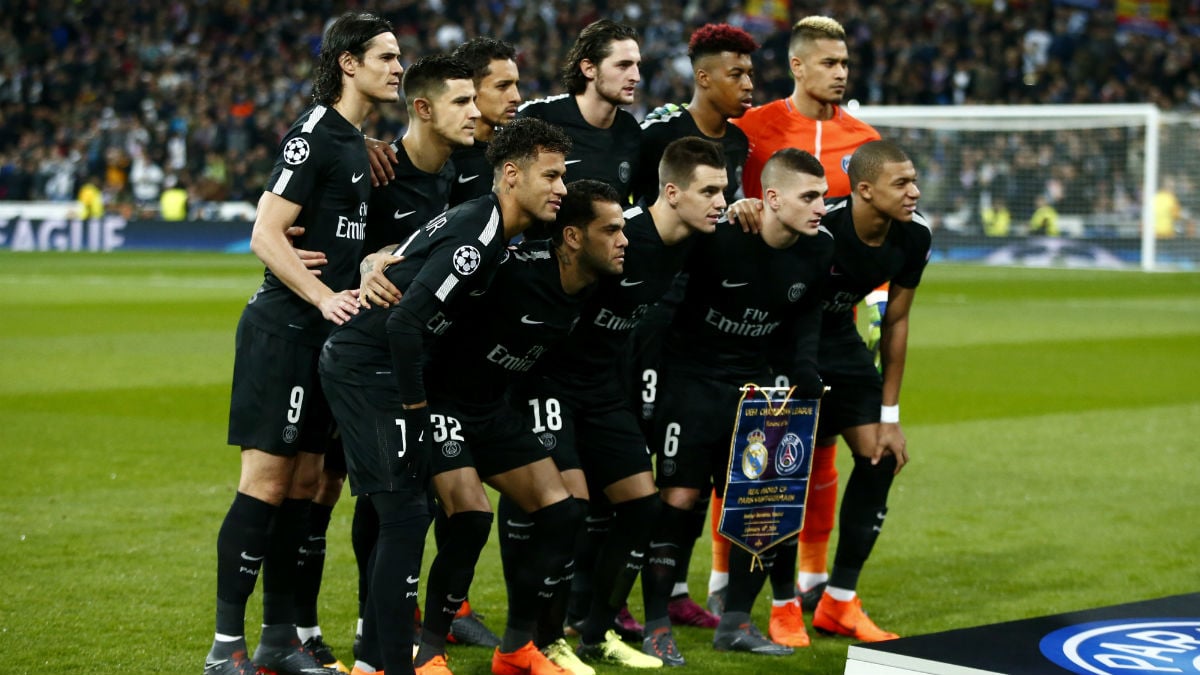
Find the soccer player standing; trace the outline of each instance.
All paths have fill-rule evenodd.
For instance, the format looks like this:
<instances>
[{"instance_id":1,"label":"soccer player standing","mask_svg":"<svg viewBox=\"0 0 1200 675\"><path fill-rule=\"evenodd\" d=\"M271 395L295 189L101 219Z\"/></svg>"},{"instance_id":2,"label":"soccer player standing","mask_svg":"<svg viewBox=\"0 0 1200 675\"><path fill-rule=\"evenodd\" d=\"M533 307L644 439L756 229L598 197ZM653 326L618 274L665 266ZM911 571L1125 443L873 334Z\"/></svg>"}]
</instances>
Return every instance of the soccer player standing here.
<instances>
[{"instance_id":1,"label":"soccer player standing","mask_svg":"<svg viewBox=\"0 0 1200 675\"><path fill-rule=\"evenodd\" d=\"M402 86L409 113L409 126L403 137L390 145L395 161L392 170L399 179L384 183L372 189L362 250L365 254L402 241L424 223L446 211L453 170L447 160L454 149L472 143L474 124L478 116L471 71L463 63L445 54L421 57L404 72ZM318 620L318 597L324 565L324 542L332 511L340 496L346 473L344 455L339 443L328 452L320 486L312 507L308 539L301 551L297 599L298 633L305 643L325 664L337 662L324 642ZM359 628L365 609L369 558L376 536L377 517L368 500L356 499L352 535L359 574ZM361 269L366 273L378 255L368 256Z\"/></svg>"},{"instance_id":2,"label":"soccer player standing","mask_svg":"<svg viewBox=\"0 0 1200 675\"><path fill-rule=\"evenodd\" d=\"M750 149L743 175L745 197L749 198L731 206L731 216L741 221L756 221L762 190L760 176L763 165L775 151L787 147L803 149L818 157L826 171L830 198L850 195L851 188L847 170L851 155L860 145L881 138L872 126L853 117L840 105L847 90L850 64L845 31L837 21L827 17L809 16L793 25L788 51L789 67L795 83L792 95L752 109L735 122L749 137ZM803 631L803 617L795 602L797 584L806 610L813 610L828 577L826 560L829 536L833 528L838 486L835 445L815 448L804 526L799 536L800 552L798 583L792 581L796 552L793 542L779 546L777 564L771 578L775 599L772 615L771 636L779 638L798 629ZM727 540L714 538L714 577L719 577L729 545ZM710 592L723 585L721 578L710 579ZM721 506L714 502L714 512Z\"/></svg>"},{"instance_id":3,"label":"soccer player standing","mask_svg":"<svg viewBox=\"0 0 1200 675\"><path fill-rule=\"evenodd\" d=\"M573 141L572 153L567 160L569 180L585 179L599 180L614 187L623 200L628 200L637 166L641 131L636 119L620 107L633 104L640 77L641 58L637 31L630 26L602 18L583 28L561 67L561 80L568 93L527 102L518 109L518 116L540 118L560 127ZM591 564L584 563L572 582L577 590L586 585ZM526 236L533 238L545 237L546 233L536 226ZM593 557L590 551L578 551L578 559L587 560ZM606 519L609 513L589 515L589 523L597 518ZM574 600L584 599L584 594L573 593ZM547 623L543 634L555 629ZM586 607L587 600L574 603ZM631 616L628 623L636 625Z\"/></svg>"},{"instance_id":4,"label":"soccer player standing","mask_svg":"<svg viewBox=\"0 0 1200 675\"><path fill-rule=\"evenodd\" d=\"M584 178L599 180L613 186L624 199L630 195L638 157L641 130L635 118L620 107L633 104L640 77L641 58L637 32L632 27L603 18L585 27L570 50L562 67L561 78L568 93L527 102L519 107L518 116L539 118L561 127L573 141L573 149L567 160L568 174L572 181Z\"/></svg>"},{"instance_id":5,"label":"soccer player standing","mask_svg":"<svg viewBox=\"0 0 1200 675\"><path fill-rule=\"evenodd\" d=\"M671 143L661 157L660 172L663 191L653 204L633 207L624 212L629 246L622 275L602 279L596 292L586 301L579 324L568 339L547 357L541 376L529 385L528 405L533 429L551 452L574 498L586 507L590 497L614 514L611 527L594 513L587 530L603 527L607 534L597 545L596 557L576 559L576 575L585 573L593 587L576 626L581 636L577 654L585 660L635 667L660 667L662 662L625 645L611 628L634 583L659 506L646 444L621 384L613 375L628 344L629 335L648 309L663 296L681 268L695 234L713 232L724 208L725 163L719 145L693 136ZM500 530L502 555L509 561L521 558L520 530L528 526L529 517L502 499ZM580 669L562 638L563 616L559 613L539 635L539 643L555 662L579 673ZM578 537L590 537L594 532L579 532ZM600 493L590 496L588 486Z\"/></svg>"},{"instance_id":6,"label":"soccer player standing","mask_svg":"<svg viewBox=\"0 0 1200 675\"><path fill-rule=\"evenodd\" d=\"M931 251L931 228L916 209L920 194L912 161L897 145L886 141L873 141L856 150L848 166L853 191L849 197L830 201L824 222L837 243L825 288L818 362L822 379L831 387L823 402L817 432L817 447L834 448L840 434L852 451L854 464L842 501L836 556L830 578L814 612L813 626L821 631L850 636L866 642L896 638L896 634L879 629L863 611L856 590L858 577L880 533L887 510L887 499L894 476L908 461L906 440L899 423L899 399L907 349L909 315L915 293ZM870 292L889 281L888 306L881 325L880 350L883 374L876 368L873 355L861 339L854 321L853 308Z\"/></svg>"},{"instance_id":7,"label":"soccer player standing","mask_svg":"<svg viewBox=\"0 0 1200 675\"><path fill-rule=\"evenodd\" d=\"M571 499L545 446L524 421L524 406L509 392L513 383L523 378L576 327L582 302L598 278L621 272L626 244L618 194L605 183L586 179L570 183L558 217L551 226L552 240L525 240L499 270L496 279L469 314L455 324L439 342L428 371L432 411L462 427L462 434L443 443L434 454L434 481L447 518L445 544L432 564L426 603L426 623L416 663L436 663L444 649L439 637L467 589L491 520L490 506L479 478L494 486L517 512L530 514L520 532L522 543L518 557L501 555L510 605L505 635L493 657L493 672L504 675L561 671L535 647L536 619L566 578L559 571L571 561L571 532L578 528L584 512Z\"/></svg>"},{"instance_id":8,"label":"soccer player standing","mask_svg":"<svg viewBox=\"0 0 1200 675\"><path fill-rule=\"evenodd\" d=\"M446 210L455 167L447 161L455 150L472 146L480 112L475 103L475 89L472 70L459 59L446 55L432 55L419 58L405 73L402 86L408 110L409 125L402 138L392 144L397 160L394 167L395 179L373 190L363 253L372 253L387 245L399 243L430 219Z\"/></svg>"},{"instance_id":9,"label":"soccer player standing","mask_svg":"<svg viewBox=\"0 0 1200 675\"><path fill-rule=\"evenodd\" d=\"M653 202L659 191L658 163L666 146L678 138L697 136L720 144L725 155L728 177L725 195L728 204L733 202L741 187L742 169L749 151L749 143L745 133L739 127L729 124L730 119L741 117L752 106L753 70L751 55L759 48L753 38L743 30L726 24L706 24L694 32L690 38L688 53L694 72L693 98L686 107L670 106L651 115L642 123L641 148L633 190L635 200L644 199L648 204Z\"/></svg>"},{"instance_id":10,"label":"soccer player standing","mask_svg":"<svg viewBox=\"0 0 1200 675\"><path fill-rule=\"evenodd\" d=\"M684 524L697 500L713 488L723 496L730 448L729 442L743 383L771 382L767 341L780 329L815 343L820 317L819 291L833 253L833 239L819 224L825 211L823 196L827 188L821 164L809 153L787 148L769 159L763 173L765 210L760 233L751 234L726 226L695 243L687 261L688 285L668 331L659 381L659 400L655 412L649 446L657 453L657 480L664 505L643 572L643 588L646 595L646 649L675 665L684 664L671 630L666 604L674 583L680 553L691 536ZM730 552L730 576L724 612L714 635L714 648L768 655L790 655L792 648L766 640L750 621L750 609L766 576L763 569L751 570L752 555L738 547ZM795 361L787 371L802 397L817 397L821 390L814 347L806 351L795 350ZM760 557L768 567L773 558L769 551Z\"/></svg>"},{"instance_id":11,"label":"soccer player standing","mask_svg":"<svg viewBox=\"0 0 1200 675\"><path fill-rule=\"evenodd\" d=\"M457 317L470 306L471 293L484 294L506 254L507 241L523 231L536 219L553 221L565 192L562 180L570 141L559 130L538 120L513 123L514 133L501 135L488 147L495 175L494 193L465 203L424 225L395 251L399 261L384 273L404 295L394 307L369 309L331 334L321 354L321 375L343 434L352 493L369 495L380 521L363 636L363 654L381 654L382 664L360 660L355 667L361 672L375 672L381 664L388 673L413 673L411 641L395 638L411 634L423 540L429 521L427 489L434 432L423 374L428 352ZM481 525L485 536L487 525L480 518L450 519L461 531L448 533L447 543L473 547ZM549 521L568 528L574 511L571 505L555 509ZM458 558L456 551L444 546L438 554ZM374 291L368 301L386 305ZM439 426L438 435L452 433ZM444 636L444 629L431 632Z\"/></svg>"},{"instance_id":12,"label":"soccer player standing","mask_svg":"<svg viewBox=\"0 0 1200 675\"><path fill-rule=\"evenodd\" d=\"M830 197L847 196L851 188L847 172L849 160L855 149L866 142L880 139L878 132L868 124L853 117L840 105L846 92L849 73L849 60L845 31L838 22L828 17L811 16L800 20L793 27L788 51L789 65L795 83L792 95L751 109L734 122L749 138L750 148L743 175L743 188L746 197L758 198L762 196L761 173L766 162L779 148L792 147L808 151L819 159L826 169Z\"/></svg>"},{"instance_id":13,"label":"soccer player standing","mask_svg":"<svg viewBox=\"0 0 1200 675\"><path fill-rule=\"evenodd\" d=\"M259 202L250 247L266 266L263 283L250 299L238 324L228 440L241 448L241 474L236 495L218 534L216 637L205 664L206 675L254 673L259 667L282 673L337 672L323 667L301 645L297 635L294 599L297 552L306 533L308 513L333 423L316 375L317 356L332 322L342 324L359 310L352 285L362 242L370 190L369 167L360 126L375 104L398 101L401 72L398 44L389 23L372 14L347 12L331 25L324 39L313 83L315 103L286 133L268 185ZM251 663L247 656L244 634L245 607L261 569L263 573L263 635ZM293 225L306 228L296 246L325 253L327 263L316 277L302 263L284 232Z\"/></svg>"},{"instance_id":14,"label":"soccer player standing","mask_svg":"<svg viewBox=\"0 0 1200 675\"><path fill-rule=\"evenodd\" d=\"M692 101L685 107L671 105L652 112L642 124L641 154L634 186L635 197L652 203L658 191L657 167L664 148L676 138L699 136L720 144L725 154L728 180L725 190L726 203L733 203L741 192L741 178L749 147L745 132L728 121L743 115L752 106L753 70L751 55L758 47L752 37L742 29L725 24L705 24L691 35L688 51L695 75ZM632 358L637 360L633 370L642 377L642 385L637 393L641 400L645 419L652 413L662 334L683 289L682 276L662 304L651 309L637 328ZM681 552L675 587L668 606L673 624L715 628L718 618L694 602L688 593L687 580L691 548ZM702 535L708 508L708 499L701 499L688 525L696 539ZM722 568L721 587L727 583L727 568ZM724 565L728 555L726 546L720 562Z\"/></svg>"},{"instance_id":15,"label":"soccer player standing","mask_svg":"<svg viewBox=\"0 0 1200 675\"><path fill-rule=\"evenodd\" d=\"M490 192L491 167L486 158L486 150L498 129L514 119L522 99L518 88L519 74L515 59L516 49L509 43L489 37L476 37L455 49L454 56L465 62L472 69L476 92L476 104L481 114L475 128L474 144L457 149L451 156L456 176L451 186L450 205L455 205Z\"/></svg>"}]
</instances>

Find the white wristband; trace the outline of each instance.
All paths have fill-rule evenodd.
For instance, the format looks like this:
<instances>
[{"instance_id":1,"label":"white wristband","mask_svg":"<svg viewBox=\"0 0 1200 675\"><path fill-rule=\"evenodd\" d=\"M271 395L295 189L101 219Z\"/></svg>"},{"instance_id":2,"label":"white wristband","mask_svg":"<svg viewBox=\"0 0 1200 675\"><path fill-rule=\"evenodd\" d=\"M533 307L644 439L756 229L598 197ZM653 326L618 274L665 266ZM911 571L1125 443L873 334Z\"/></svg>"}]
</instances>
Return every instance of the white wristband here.
<instances>
[{"instance_id":1,"label":"white wristband","mask_svg":"<svg viewBox=\"0 0 1200 675\"><path fill-rule=\"evenodd\" d=\"M884 405L881 406L880 419L880 423L899 423L900 419L900 406L898 404L890 406Z\"/></svg>"}]
</instances>

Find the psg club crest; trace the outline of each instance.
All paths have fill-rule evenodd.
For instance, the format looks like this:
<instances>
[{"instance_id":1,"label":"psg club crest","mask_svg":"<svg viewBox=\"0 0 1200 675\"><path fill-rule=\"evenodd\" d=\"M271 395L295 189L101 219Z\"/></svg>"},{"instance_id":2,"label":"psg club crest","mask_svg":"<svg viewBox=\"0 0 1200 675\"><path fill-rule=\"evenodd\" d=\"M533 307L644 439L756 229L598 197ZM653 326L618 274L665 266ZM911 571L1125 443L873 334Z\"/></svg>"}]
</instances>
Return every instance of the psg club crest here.
<instances>
[{"instance_id":1,"label":"psg club crest","mask_svg":"<svg viewBox=\"0 0 1200 675\"><path fill-rule=\"evenodd\" d=\"M775 469L778 474L784 476L790 476L798 470L805 459L805 451L802 439L794 433L788 433L783 438L775 455Z\"/></svg>"},{"instance_id":2,"label":"psg club crest","mask_svg":"<svg viewBox=\"0 0 1200 675\"><path fill-rule=\"evenodd\" d=\"M796 534L802 526L811 464L811 449L813 445L820 400L792 398L794 389L768 388L746 385L738 409L738 417L732 440L725 498L718 531L732 542L757 556L772 546Z\"/></svg>"}]
</instances>

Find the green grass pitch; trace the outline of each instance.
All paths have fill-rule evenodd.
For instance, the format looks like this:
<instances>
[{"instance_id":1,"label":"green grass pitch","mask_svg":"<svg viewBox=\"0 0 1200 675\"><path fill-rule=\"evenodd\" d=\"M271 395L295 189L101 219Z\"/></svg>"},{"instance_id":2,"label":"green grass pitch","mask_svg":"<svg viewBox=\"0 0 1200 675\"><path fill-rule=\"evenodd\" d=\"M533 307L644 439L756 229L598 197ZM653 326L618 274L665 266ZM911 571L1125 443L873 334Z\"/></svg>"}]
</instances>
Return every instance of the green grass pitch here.
<instances>
[{"instance_id":1,"label":"green grass pitch","mask_svg":"<svg viewBox=\"0 0 1200 675\"><path fill-rule=\"evenodd\" d=\"M1200 416L1200 275L1004 269L936 264L928 270L914 307L902 411L913 461L896 482L887 526L860 586L867 607L880 626L911 635L1196 591L1196 477L1200 472L1193 431ZM112 673L138 671L199 674L212 634L216 533L236 487L238 452L224 445L235 324L242 306L259 281L262 267L249 256L160 254L3 254L0 261L0 447L4 477L0 500L0 673ZM780 660L712 652L707 631L683 629L679 638L691 673L753 673L767 667L798 673L841 674L849 640L814 637L814 647ZM321 620L329 641L347 661L356 612L356 581L349 541L350 508L342 505L333 514ZM503 625L503 592L494 540L486 549L471 599L495 630ZM478 648L451 648L451 665L459 675L488 673L488 653ZM703 598L709 549L702 544L692 567L692 596ZM256 594L248 621L254 646L259 602ZM755 615L764 630L768 603L761 599Z\"/></svg>"}]
</instances>

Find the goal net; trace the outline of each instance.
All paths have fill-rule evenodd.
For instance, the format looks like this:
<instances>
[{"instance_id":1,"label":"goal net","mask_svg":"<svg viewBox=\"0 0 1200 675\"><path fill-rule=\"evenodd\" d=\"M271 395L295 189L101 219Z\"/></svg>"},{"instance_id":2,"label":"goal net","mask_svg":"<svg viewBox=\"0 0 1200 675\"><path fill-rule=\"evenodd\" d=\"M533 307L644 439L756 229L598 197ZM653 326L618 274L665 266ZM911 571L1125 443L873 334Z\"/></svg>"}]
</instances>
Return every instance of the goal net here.
<instances>
[{"instance_id":1,"label":"goal net","mask_svg":"<svg viewBox=\"0 0 1200 675\"><path fill-rule=\"evenodd\" d=\"M1200 270L1200 114L1165 114L1152 105L940 106L851 107L847 109L905 148L917 167L922 197L919 208L935 225L935 259L1003 264L1073 267L1117 267Z\"/></svg>"}]
</instances>

